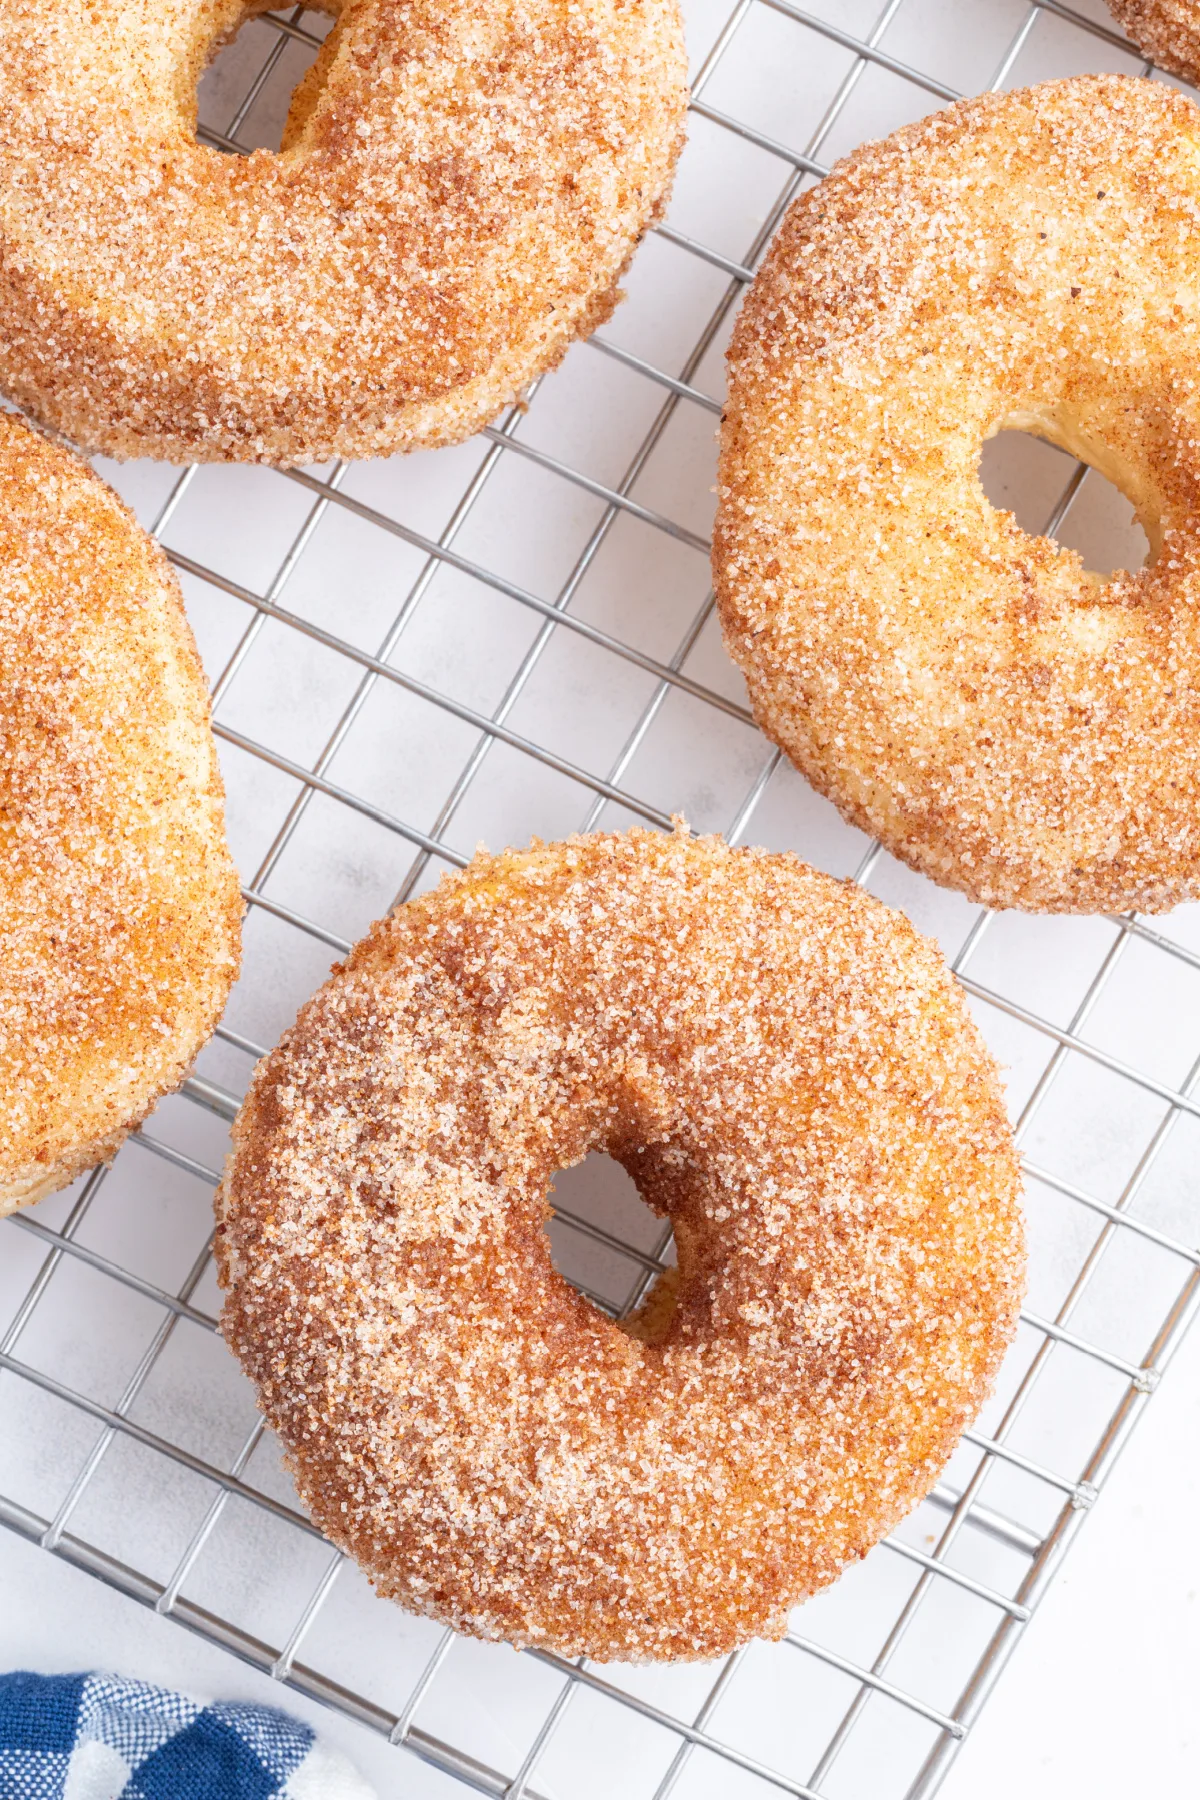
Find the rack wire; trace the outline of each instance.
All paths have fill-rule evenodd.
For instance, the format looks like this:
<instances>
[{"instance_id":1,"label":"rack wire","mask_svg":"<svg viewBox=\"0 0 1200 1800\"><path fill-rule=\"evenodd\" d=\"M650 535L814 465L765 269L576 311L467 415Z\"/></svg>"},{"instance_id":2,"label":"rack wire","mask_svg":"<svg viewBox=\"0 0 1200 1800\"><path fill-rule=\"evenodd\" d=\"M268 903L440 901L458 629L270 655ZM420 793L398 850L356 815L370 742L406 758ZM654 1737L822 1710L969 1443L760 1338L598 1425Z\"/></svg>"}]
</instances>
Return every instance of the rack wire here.
<instances>
[{"instance_id":1,"label":"rack wire","mask_svg":"<svg viewBox=\"0 0 1200 1800\"><path fill-rule=\"evenodd\" d=\"M7 1220L0 1269L0 1522L476 1790L513 1800L600 1795L924 1798L935 1792L1198 1307L1200 1202L1190 1175L1200 1135L1200 1016L1200 923L1193 907L1153 925L1138 917L1070 921L992 916L904 871L819 802L758 735L718 640L707 573L707 522L723 345L738 299L791 199L852 144L971 91L1098 67L1157 76L1094 9L1046 0L738 1L727 14L694 0L692 131L669 217L642 248L615 319L473 444L430 457L289 471L105 466L173 557L207 663L247 906L246 970L223 1024L186 1085L120 1153L65 1194ZM716 1665L637 1670L471 1644L379 1601L300 1511L246 1385L217 1338L209 1207L227 1130L254 1060L368 920L467 860L474 845L640 821L663 827L681 806L695 825L786 848L870 886L937 936L1004 1062L1028 1181L1033 1278L1019 1336L990 1405L919 1512L831 1591L798 1610L783 1644L748 1646ZM634 1307L670 1246L613 1168L594 1158L558 1182L552 1236L559 1267L614 1316ZM231 153L267 142L328 21L300 7L250 23L202 88L201 139ZM992 479L1035 529L1131 548L1084 467L1029 445Z\"/></svg>"}]
</instances>

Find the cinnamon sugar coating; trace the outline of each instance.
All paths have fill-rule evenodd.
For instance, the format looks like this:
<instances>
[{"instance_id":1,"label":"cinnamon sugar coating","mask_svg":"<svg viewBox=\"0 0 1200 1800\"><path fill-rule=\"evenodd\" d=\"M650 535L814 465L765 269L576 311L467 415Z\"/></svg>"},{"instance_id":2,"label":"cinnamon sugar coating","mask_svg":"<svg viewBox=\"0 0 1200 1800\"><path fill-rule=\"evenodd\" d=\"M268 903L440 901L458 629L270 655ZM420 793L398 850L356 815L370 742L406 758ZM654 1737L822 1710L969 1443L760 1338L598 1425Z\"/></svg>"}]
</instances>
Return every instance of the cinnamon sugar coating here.
<instances>
[{"instance_id":1,"label":"cinnamon sugar coating","mask_svg":"<svg viewBox=\"0 0 1200 1800\"><path fill-rule=\"evenodd\" d=\"M372 929L255 1074L217 1206L224 1335L252 1377L315 1521L362 1564L381 1593L476 1636L608 1659L709 1658L756 1634L781 1635L789 1608L864 1553L924 1495L989 1389L1015 1325L1024 1268L1018 1168L994 1066L937 951L878 901L789 857L637 830L486 856ZM544 1228L551 1177L597 1148L617 1158L674 1229L681 1271L623 1331L555 1273Z\"/></svg>"},{"instance_id":2,"label":"cinnamon sugar coating","mask_svg":"<svg viewBox=\"0 0 1200 1800\"><path fill-rule=\"evenodd\" d=\"M113 493L75 457L0 414L0 1093L0 1215L41 1198L110 1154L162 1094L177 1085L218 1019L238 964L241 901L223 827L223 794L210 728L206 685L173 575L163 555Z\"/></svg>"},{"instance_id":3,"label":"cinnamon sugar coating","mask_svg":"<svg viewBox=\"0 0 1200 1800\"><path fill-rule=\"evenodd\" d=\"M274 0L129 0L97 10L88 0L6 0L0 11L0 386L33 415L81 444L117 456L296 463L438 445L467 438L610 312L620 273L663 202L682 139L686 70L677 0L326 0L336 23L293 101L281 151L232 157L196 143L196 80L220 45Z\"/></svg>"},{"instance_id":4,"label":"cinnamon sugar coating","mask_svg":"<svg viewBox=\"0 0 1200 1800\"><path fill-rule=\"evenodd\" d=\"M759 723L845 815L923 873L986 904L1051 911L1162 910L1200 893L1200 109L1180 94L1137 78L1081 77L965 102L858 151L791 209L741 313L731 346L714 565L726 645L745 673ZM1070 550L1026 533L986 501L977 473L983 440L1006 426L1035 433L1093 463L1132 500L1152 547L1147 567L1102 581Z\"/></svg>"},{"instance_id":5,"label":"cinnamon sugar coating","mask_svg":"<svg viewBox=\"0 0 1200 1800\"><path fill-rule=\"evenodd\" d=\"M1111 11L1122 29L1136 46L1161 67L1175 72L1194 84L1200 82L1200 3L1196 0L1108 0Z\"/></svg>"}]
</instances>

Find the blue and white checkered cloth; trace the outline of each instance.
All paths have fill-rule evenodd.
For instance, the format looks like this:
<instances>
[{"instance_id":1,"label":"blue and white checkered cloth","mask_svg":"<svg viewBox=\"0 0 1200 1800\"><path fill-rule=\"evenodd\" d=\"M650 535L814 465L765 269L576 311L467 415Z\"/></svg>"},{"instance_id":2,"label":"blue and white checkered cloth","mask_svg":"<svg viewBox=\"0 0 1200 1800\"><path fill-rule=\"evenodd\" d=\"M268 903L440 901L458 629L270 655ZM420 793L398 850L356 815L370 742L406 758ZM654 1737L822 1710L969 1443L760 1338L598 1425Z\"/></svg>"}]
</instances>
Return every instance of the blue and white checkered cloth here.
<instances>
[{"instance_id":1,"label":"blue and white checkered cloth","mask_svg":"<svg viewBox=\"0 0 1200 1800\"><path fill-rule=\"evenodd\" d=\"M305 1724L269 1707L237 1703L204 1704L141 1682L96 1673L47 1677L20 1672L0 1676L0 1800L374 1800L372 1792L340 1754L323 1745Z\"/></svg>"}]
</instances>

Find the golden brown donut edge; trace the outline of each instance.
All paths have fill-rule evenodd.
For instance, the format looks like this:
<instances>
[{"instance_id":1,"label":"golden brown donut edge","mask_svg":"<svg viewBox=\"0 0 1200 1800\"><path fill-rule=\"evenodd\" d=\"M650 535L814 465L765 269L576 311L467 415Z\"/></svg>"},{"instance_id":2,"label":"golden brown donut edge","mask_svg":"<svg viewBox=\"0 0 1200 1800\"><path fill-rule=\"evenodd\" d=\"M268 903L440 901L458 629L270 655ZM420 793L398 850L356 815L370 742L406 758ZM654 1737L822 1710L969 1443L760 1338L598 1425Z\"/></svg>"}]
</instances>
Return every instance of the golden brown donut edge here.
<instances>
[{"instance_id":1,"label":"golden brown donut edge","mask_svg":"<svg viewBox=\"0 0 1200 1800\"><path fill-rule=\"evenodd\" d=\"M863 1554L925 1494L989 1389L1015 1325L1024 1264L1018 1169L995 1068L938 953L881 903L786 856L636 831L485 857L370 931L255 1074L218 1204L217 1261L226 1294L222 1331L251 1376L315 1522L363 1565L380 1593L476 1636L609 1659L705 1658L756 1635L780 1636L788 1609ZM632 1336L603 1316L554 1272L544 1229L552 1174L600 1147L620 1161L674 1228L682 1268L677 1292L653 1295Z\"/></svg>"},{"instance_id":2,"label":"golden brown donut edge","mask_svg":"<svg viewBox=\"0 0 1200 1800\"><path fill-rule=\"evenodd\" d=\"M1144 80L1088 76L964 102L857 152L792 207L747 298L731 341L713 570L727 648L745 673L757 721L844 816L918 870L986 905L1045 911L1162 910L1200 895L1200 320L1194 301L1200 276L1200 113L1189 98ZM983 440L1004 427L1032 431L1102 469L1133 500L1152 546L1147 567L1100 581L1072 550L1026 532L986 501L977 472Z\"/></svg>"},{"instance_id":3,"label":"golden brown donut edge","mask_svg":"<svg viewBox=\"0 0 1200 1800\"><path fill-rule=\"evenodd\" d=\"M207 688L174 576L162 553L111 490L78 460L7 415L0 415L0 1089L6 1098L0 1134L0 1215L43 1198L112 1153L161 1095L178 1086L220 1015L239 962L241 900L223 829L223 793L210 726Z\"/></svg>"}]
</instances>

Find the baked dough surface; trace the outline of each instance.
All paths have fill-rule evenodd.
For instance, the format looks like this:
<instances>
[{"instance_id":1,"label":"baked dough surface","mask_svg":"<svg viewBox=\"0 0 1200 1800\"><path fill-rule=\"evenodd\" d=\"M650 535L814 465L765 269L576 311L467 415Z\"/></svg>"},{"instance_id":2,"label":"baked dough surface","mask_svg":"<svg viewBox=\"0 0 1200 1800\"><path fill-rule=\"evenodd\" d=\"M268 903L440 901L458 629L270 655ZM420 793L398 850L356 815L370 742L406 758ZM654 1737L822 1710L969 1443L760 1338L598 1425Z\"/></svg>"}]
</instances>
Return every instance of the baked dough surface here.
<instances>
[{"instance_id":1,"label":"baked dough surface","mask_svg":"<svg viewBox=\"0 0 1200 1800\"><path fill-rule=\"evenodd\" d=\"M1018 1169L995 1068L937 951L879 902L788 857L730 848L718 839L633 831L486 857L372 929L255 1074L217 1207L224 1335L250 1374L317 1524L362 1564L381 1593L478 1636L610 1659L709 1658L756 1634L781 1635L789 1608L864 1553L926 1493L990 1386L1015 1325L1024 1267ZM552 1175L597 1148L618 1159L673 1227L680 1264L623 1331L555 1273L544 1228Z\"/></svg>"},{"instance_id":2,"label":"baked dough surface","mask_svg":"<svg viewBox=\"0 0 1200 1800\"><path fill-rule=\"evenodd\" d=\"M1161 67L1175 72L1194 84L1200 81L1200 3L1196 0L1107 0L1115 19L1134 44Z\"/></svg>"},{"instance_id":3,"label":"baked dough surface","mask_svg":"<svg viewBox=\"0 0 1200 1800\"><path fill-rule=\"evenodd\" d=\"M217 1021L238 966L241 899L224 834L222 789L210 726L206 684L173 575L164 556L110 489L73 456L0 413L0 1094L0 1214L45 1196L109 1155L161 1095L178 1084Z\"/></svg>"},{"instance_id":4,"label":"baked dough surface","mask_svg":"<svg viewBox=\"0 0 1200 1800\"><path fill-rule=\"evenodd\" d=\"M1163 910L1200 893L1200 110L1182 94L1138 78L1082 77L965 102L856 152L790 210L740 314L730 350L714 566L723 629L762 726L842 813L915 868L987 905L1049 911ZM987 502L977 472L984 439L1007 427L1036 433L1101 469L1132 501L1152 548L1148 566L1101 581L1073 551L1026 532Z\"/></svg>"},{"instance_id":5,"label":"baked dough surface","mask_svg":"<svg viewBox=\"0 0 1200 1800\"><path fill-rule=\"evenodd\" d=\"M273 0L6 0L0 11L0 385L26 410L81 445L117 456L294 463L431 446L465 439L610 312L621 272L664 200L682 137L687 76L676 0L329 0L336 21L312 70L296 90L281 151L229 156L195 141L196 81L216 49Z\"/></svg>"}]
</instances>

